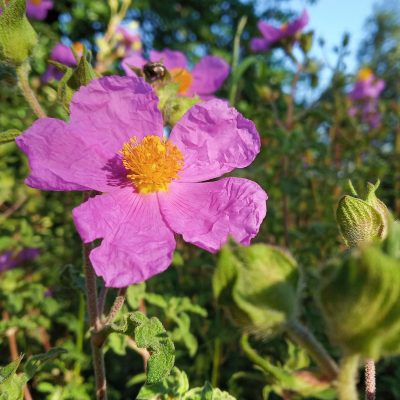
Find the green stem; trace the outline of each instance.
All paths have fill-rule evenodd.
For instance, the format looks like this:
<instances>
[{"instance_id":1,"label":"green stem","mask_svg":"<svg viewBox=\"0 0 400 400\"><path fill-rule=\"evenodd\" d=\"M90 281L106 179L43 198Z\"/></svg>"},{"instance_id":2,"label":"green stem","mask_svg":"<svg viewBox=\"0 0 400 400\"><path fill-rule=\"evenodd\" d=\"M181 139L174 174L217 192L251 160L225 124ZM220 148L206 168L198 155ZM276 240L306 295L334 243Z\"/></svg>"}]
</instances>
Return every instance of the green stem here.
<instances>
[{"instance_id":1,"label":"green stem","mask_svg":"<svg viewBox=\"0 0 400 400\"><path fill-rule=\"evenodd\" d=\"M219 371L221 360L221 350L222 346L221 345L221 341L220 337L216 337L214 341L213 363L212 368L212 372L211 383L213 387L217 387L219 382Z\"/></svg>"},{"instance_id":2,"label":"green stem","mask_svg":"<svg viewBox=\"0 0 400 400\"><path fill-rule=\"evenodd\" d=\"M340 370L337 383L338 396L338 400L358 400L358 396L356 384L357 384L357 379L359 360L359 355L353 355L351 356L347 356L342 359L340 365Z\"/></svg>"},{"instance_id":3,"label":"green stem","mask_svg":"<svg viewBox=\"0 0 400 400\"><path fill-rule=\"evenodd\" d=\"M112 323L115 319L123 305L125 300L126 295L127 287L125 287L120 289L116 298L105 321L105 325L111 325Z\"/></svg>"},{"instance_id":4,"label":"green stem","mask_svg":"<svg viewBox=\"0 0 400 400\"><path fill-rule=\"evenodd\" d=\"M32 109L39 118L45 118L46 114L39 103L33 91L30 86L29 81L29 75L30 67L29 63L25 63L16 68L16 72L18 79L18 83L22 93Z\"/></svg>"},{"instance_id":5,"label":"green stem","mask_svg":"<svg viewBox=\"0 0 400 400\"><path fill-rule=\"evenodd\" d=\"M247 22L247 17L243 15L239 21L236 33L234 39L234 43L232 61L232 82L229 93L229 102L233 107L235 102L236 98L238 84L238 80L236 76L236 73L239 62L240 43L240 39L244 29Z\"/></svg>"},{"instance_id":6,"label":"green stem","mask_svg":"<svg viewBox=\"0 0 400 400\"><path fill-rule=\"evenodd\" d=\"M328 379L333 380L337 377L339 370L337 364L330 356L323 346L318 341L312 333L303 325L297 321L292 321L287 326L287 332L290 338L306 350L311 357L320 368L322 372Z\"/></svg>"},{"instance_id":7,"label":"green stem","mask_svg":"<svg viewBox=\"0 0 400 400\"><path fill-rule=\"evenodd\" d=\"M101 323L98 314L97 297L96 276L90 261L89 259L89 255L91 248L91 244L83 244L84 268L88 311L90 324L91 338L91 346L96 388L96 400L107 400L107 390L104 357L101 344L100 345L96 339L96 333L100 328ZM87 198L86 193L84 198Z\"/></svg>"}]
</instances>

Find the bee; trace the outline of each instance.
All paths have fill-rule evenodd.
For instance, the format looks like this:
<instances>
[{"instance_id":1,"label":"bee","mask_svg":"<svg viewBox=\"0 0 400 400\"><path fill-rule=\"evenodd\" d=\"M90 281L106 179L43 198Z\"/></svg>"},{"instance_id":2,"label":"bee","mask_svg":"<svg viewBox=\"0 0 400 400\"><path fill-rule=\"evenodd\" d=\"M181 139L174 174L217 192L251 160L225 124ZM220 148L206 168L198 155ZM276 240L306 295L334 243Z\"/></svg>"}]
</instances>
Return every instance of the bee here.
<instances>
[{"instance_id":1,"label":"bee","mask_svg":"<svg viewBox=\"0 0 400 400\"><path fill-rule=\"evenodd\" d=\"M151 83L157 81L162 81L168 78L169 78L169 73L166 67L160 62L148 62L150 63L146 63L143 67L143 72L146 79L146 81Z\"/></svg>"}]
</instances>

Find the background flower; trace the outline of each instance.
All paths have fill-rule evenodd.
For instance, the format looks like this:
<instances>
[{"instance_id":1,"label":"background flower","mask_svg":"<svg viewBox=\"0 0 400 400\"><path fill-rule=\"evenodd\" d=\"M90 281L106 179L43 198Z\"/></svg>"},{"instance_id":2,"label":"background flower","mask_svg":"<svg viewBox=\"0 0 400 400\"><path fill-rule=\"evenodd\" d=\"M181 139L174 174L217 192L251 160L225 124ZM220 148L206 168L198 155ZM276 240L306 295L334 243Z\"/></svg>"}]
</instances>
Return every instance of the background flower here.
<instances>
[{"instance_id":1,"label":"background flower","mask_svg":"<svg viewBox=\"0 0 400 400\"><path fill-rule=\"evenodd\" d=\"M187 59L183 52L166 49L162 51L151 50L149 62L162 62L170 72L173 78L179 85L179 94L187 96L198 95L203 98L208 98L222 86L229 74L230 68L226 61L220 57L208 55L204 57L189 72ZM130 67L142 68L148 61L142 57L141 53L134 53L127 57L122 62L122 66L125 72L129 76L134 76L135 74Z\"/></svg>"},{"instance_id":2,"label":"background flower","mask_svg":"<svg viewBox=\"0 0 400 400\"><path fill-rule=\"evenodd\" d=\"M265 51L269 49L275 44L283 39L288 38L294 36L299 32L308 24L309 18L308 14L305 9L300 16L296 19L291 22L283 24L278 28L263 21L259 21L257 26L263 37L257 37L252 39L250 44L251 48L254 52L260 52Z\"/></svg>"},{"instance_id":3,"label":"background flower","mask_svg":"<svg viewBox=\"0 0 400 400\"><path fill-rule=\"evenodd\" d=\"M7 270L15 267L24 262L32 260L38 256L40 252L39 249L33 248L26 248L16 253L11 252L13 251L6 251L0 254L0 272L3 272Z\"/></svg>"},{"instance_id":4,"label":"background flower","mask_svg":"<svg viewBox=\"0 0 400 400\"><path fill-rule=\"evenodd\" d=\"M53 8L53 1L51 0L27 0L26 9L27 16L30 18L38 20L44 20L47 16L49 10Z\"/></svg>"}]
</instances>

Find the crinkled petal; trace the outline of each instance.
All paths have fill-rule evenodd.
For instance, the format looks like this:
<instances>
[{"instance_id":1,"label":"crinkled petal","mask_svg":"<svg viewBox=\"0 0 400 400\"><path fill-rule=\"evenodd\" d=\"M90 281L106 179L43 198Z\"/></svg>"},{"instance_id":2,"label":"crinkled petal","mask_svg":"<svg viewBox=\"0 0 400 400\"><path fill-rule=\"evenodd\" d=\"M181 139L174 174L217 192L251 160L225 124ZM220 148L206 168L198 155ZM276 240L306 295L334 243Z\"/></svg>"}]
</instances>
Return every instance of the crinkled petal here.
<instances>
[{"instance_id":1,"label":"crinkled petal","mask_svg":"<svg viewBox=\"0 0 400 400\"><path fill-rule=\"evenodd\" d=\"M212 56L205 56L197 63L192 71L193 82L190 88L190 93L192 94L205 95L214 93L220 88L228 76L230 69L229 64L225 60L220 57Z\"/></svg>"},{"instance_id":2,"label":"crinkled petal","mask_svg":"<svg viewBox=\"0 0 400 400\"><path fill-rule=\"evenodd\" d=\"M249 245L251 239L257 235L260 226L266 214L266 205L267 195L258 184L250 180L239 178L225 178L218 181L202 183L186 183L176 182L172 183L168 192L158 193L162 215L172 230L182 235L184 240L211 252L217 251L227 240L230 235L238 242L244 245Z\"/></svg>"},{"instance_id":3,"label":"crinkled petal","mask_svg":"<svg viewBox=\"0 0 400 400\"><path fill-rule=\"evenodd\" d=\"M136 52L131 54L123 59L121 65L124 70L125 74L128 76L136 76L135 72L129 67L142 68L147 63L146 59L142 57L141 53Z\"/></svg>"},{"instance_id":4,"label":"crinkled petal","mask_svg":"<svg viewBox=\"0 0 400 400\"><path fill-rule=\"evenodd\" d=\"M37 189L61 191L66 190L97 190L101 191L112 190L118 177L116 168L114 173L107 169L108 155L99 146L89 145L83 140L83 136L77 136L65 121L49 118L41 118L16 139L17 145L25 152L28 157L30 168L30 175L26 180L26 184Z\"/></svg>"},{"instance_id":5,"label":"crinkled petal","mask_svg":"<svg viewBox=\"0 0 400 400\"><path fill-rule=\"evenodd\" d=\"M153 276L162 272L170 265L175 247L175 241L173 233L166 225L161 216L156 195L142 195L134 193L132 188L127 187L112 193L94 197L73 210L73 218L77 229L83 241L87 243L99 238L103 238L100 246L91 251L90 259L97 275L103 277L107 287L123 287L147 280Z\"/></svg>"},{"instance_id":6,"label":"crinkled petal","mask_svg":"<svg viewBox=\"0 0 400 400\"><path fill-rule=\"evenodd\" d=\"M298 18L291 22L287 25L287 29L285 31L286 35L284 36L291 36L302 30L308 23L309 21L309 16L307 11L303 9L303 11L299 18Z\"/></svg>"},{"instance_id":7,"label":"crinkled petal","mask_svg":"<svg viewBox=\"0 0 400 400\"><path fill-rule=\"evenodd\" d=\"M257 25L258 28L264 38L268 44L271 44L276 42L281 39L284 35L282 30L271 25L263 21L259 21Z\"/></svg>"},{"instance_id":8,"label":"crinkled petal","mask_svg":"<svg viewBox=\"0 0 400 400\"><path fill-rule=\"evenodd\" d=\"M139 142L143 137L150 135L163 136L163 119L158 107L158 99L153 90L142 78L134 77L127 77L111 76L93 80L86 86L82 86L74 96L70 105L71 115L70 123L74 130L85 137L85 142L99 145L112 154L116 154L129 139L136 136Z\"/></svg>"},{"instance_id":9,"label":"crinkled petal","mask_svg":"<svg viewBox=\"0 0 400 400\"><path fill-rule=\"evenodd\" d=\"M187 58L182 52L168 49L164 49L163 51L159 51L153 50L150 51L150 61L153 62L163 62L163 63L167 69L180 68L187 68Z\"/></svg>"},{"instance_id":10,"label":"crinkled petal","mask_svg":"<svg viewBox=\"0 0 400 400\"><path fill-rule=\"evenodd\" d=\"M181 119L172 130L170 137L171 142L178 146L184 156L184 168L179 173L180 181L195 182L207 180L218 177L237 168L247 167L254 160L260 149L260 137L253 122L245 118L235 109L229 106L227 102L219 99L214 99L194 105Z\"/></svg>"}]
</instances>

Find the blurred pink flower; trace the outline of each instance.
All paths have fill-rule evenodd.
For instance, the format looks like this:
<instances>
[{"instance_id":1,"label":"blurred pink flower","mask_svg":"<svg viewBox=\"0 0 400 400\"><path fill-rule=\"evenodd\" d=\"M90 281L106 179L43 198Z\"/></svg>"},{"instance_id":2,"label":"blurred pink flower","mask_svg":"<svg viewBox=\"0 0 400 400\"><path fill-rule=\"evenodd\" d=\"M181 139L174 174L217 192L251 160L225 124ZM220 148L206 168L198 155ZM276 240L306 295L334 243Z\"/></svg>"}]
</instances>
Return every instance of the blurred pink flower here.
<instances>
[{"instance_id":1,"label":"blurred pink flower","mask_svg":"<svg viewBox=\"0 0 400 400\"><path fill-rule=\"evenodd\" d=\"M191 71L189 72L187 58L183 53L175 50L166 49L162 51L151 50L150 55L150 62L162 62L170 72L173 78L179 85L179 94L186 96L198 95L203 98L210 98L223 84L229 74L230 68L227 62L220 57L214 56L205 56L197 63ZM125 72L129 76L136 76L130 67L142 68L148 61L142 57L141 53L134 53L122 60L122 66Z\"/></svg>"},{"instance_id":2,"label":"blurred pink flower","mask_svg":"<svg viewBox=\"0 0 400 400\"><path fill-rule=\"evenodd\" d=\"M53 8L53 1L51 0L27 0L26 7L26 12L28 17L33 19L40 20L44 20L47 16L49 10Z\"/></svg>"},{"instance_id":3,"label":"blurred pink flower","mask_svg":"<svg viewBox=\"0 0 400 400\"><path fill-rule=\"evenodd\" d=\"M378 99L385 86L385 82L381 79L376 78L371 69L367 68L361 68L357 76L357 79L355 84L348 96L351 105L348 110L348 115L355 117L360 117L363 122L367 123L370 127L375 128L379 126L381 117L378 108Z\"/></svg>"},{"instance_id":4,"label":"blurred pink flower","mask_svg":"<svg viewBox=\"0 0 400 400\"><path fill-rule=\"evenodd\" d=\"M136 21L132 21L129 23L120 24L116 30L115 38L117 41L117 50L124 55L128 55L132 53L132 52L136 52L141 51L142 46L138 23Z\"/></svg>"},{"instance_id":5,"label":"blurred pink flower","mask_svg":"<svg viewBox=\"0 0 400 400\"><path fill-rule=\"evenodd\" d=\"M257 37L252 39L250 44L252 51L257 52L261 52L269 50L273 45L277 43L283 39L292 37L296 35L297 33L302 31L304 27L308 24L309 20L308 12L305 9L300 16L296 19L291 22L283 24L278 28L263 21L258 21L258 28L261 33L262 37Z\"/></svg>"},{"instance_id":6,"label":"blurred pink flower","mask_svg":"<svg viewBox=\"0 0 400 400\"><path fill-rule=\"evenodd\" d=\"M28 155L31 172L26 182L29 186L44 190L72 190L106 192L91 198L73 210L73 220L82 239L86 244L102 237L102 244L90 252L90 258L97 275L102 276L108 287L122 287L146 280L163 271L170 265L175 246L174 233L182 234L184 240L211 252L216 252L231 236L238 242L246 246L256 234L265 216L267 195L258 184L247 179L231 177L210 181L237 168L246 167L253 161L260 149L260 137L253 122L246 119L225 101L214 99L194 105L174 127L167 141L163 136L163 119L158 107L158 99L150 85L140 78L111 76L94 80L76 92L70 105L71 115L69 123L51 118L39 119L17 139L17 145Z\"/></svg>"},{"instance_id":7,"label":"blurred pink flower","mask_svg":"<svg viewBox=\"0 0 400 400\"><path fill-rule=\"evenodd\" d=\"M33 248L26 248L16 253L11 252L13 251L6 251L0 254L0 273L5 271L16 267L20 264L24 263L24 262L32 260L38 256L40 252L39 249Z\"/></svg>"},{"instance_id":8,"label":"blurred pink flower","mask_svg":"<svg viewBox=\"0 0 400 400\"><path fill-rule=\"evenodd\" d=\"M69 67L76 67L77 63L73 53L70 47L65 45L61 43L57 43L53 48L50 55L49 59L57 62ZM59 71L53 64L49 64L42 78L45 83L53 79L59 80L63 77L63 72ZM73 44L74 49L78 55L82 55L83 47L81 43L78 42Z\"/></svg>"}]
</instances>

